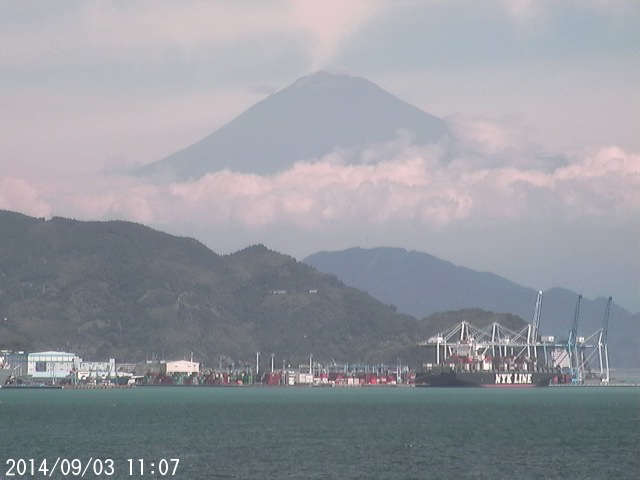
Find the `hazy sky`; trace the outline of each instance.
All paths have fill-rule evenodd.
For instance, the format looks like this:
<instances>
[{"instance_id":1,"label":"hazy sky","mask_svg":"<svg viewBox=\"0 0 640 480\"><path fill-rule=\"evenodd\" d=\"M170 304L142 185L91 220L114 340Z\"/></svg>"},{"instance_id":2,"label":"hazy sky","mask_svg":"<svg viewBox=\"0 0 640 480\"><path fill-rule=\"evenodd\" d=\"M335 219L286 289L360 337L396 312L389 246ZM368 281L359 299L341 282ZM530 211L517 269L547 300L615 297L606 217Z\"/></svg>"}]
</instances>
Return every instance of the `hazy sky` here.
<instances>
[{"instance_id":1,"label":"hazy sky","mask_svg":"<svg viewBox=\"0 0 640 480\"><path fill-rule=\"evenodd\" d=\"M426 252L467 267L490 271L533 288L568 287L590 298L613 295L616 302L633 311L640 311L640 2L610 0L396 1L82 1L0 2L0 208L42 217L61 216L87 220L123 219L143 223L171 233L195 237L220 254L232 252L257 242L300 259L313 252L353 247L395 246ZM362 76L402 99L450 122L466 147L457 160L443 164L438 146L418 148L401 139L363 152L373 161L356 166L344 152L311 161L303 159L289 170L270 177L217 171L195 182L156 186L122 174L129 167L156 161L204 137L274 91L318 70Z\"/></svg>"}]
</instances>

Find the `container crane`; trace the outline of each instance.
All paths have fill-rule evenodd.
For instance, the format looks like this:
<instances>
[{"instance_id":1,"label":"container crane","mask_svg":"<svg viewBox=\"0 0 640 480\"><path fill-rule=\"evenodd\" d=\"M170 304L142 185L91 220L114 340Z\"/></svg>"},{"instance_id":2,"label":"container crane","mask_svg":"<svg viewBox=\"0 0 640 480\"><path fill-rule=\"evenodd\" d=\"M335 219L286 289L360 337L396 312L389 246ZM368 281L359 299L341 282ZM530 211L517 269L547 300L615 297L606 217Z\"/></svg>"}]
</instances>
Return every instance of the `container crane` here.
<instances>
[{"instance_id":1,"label":"container crane","mask_svg":"<svg viewBox=\"0 0 640 480\"><path fill-rule=\"evenodd\" d=\"M602 327L588 337L577 337L577 343L572 351L577 363L572 364L572 368L575 368L577 373L573 382L582 383L598 378L603 385L609 383L609 365L607 339L610 305L612 300L610 296L606 306ZM599 361L599 372L592 372L590 366L597 354Z\"/></svg>"}]
</instances>

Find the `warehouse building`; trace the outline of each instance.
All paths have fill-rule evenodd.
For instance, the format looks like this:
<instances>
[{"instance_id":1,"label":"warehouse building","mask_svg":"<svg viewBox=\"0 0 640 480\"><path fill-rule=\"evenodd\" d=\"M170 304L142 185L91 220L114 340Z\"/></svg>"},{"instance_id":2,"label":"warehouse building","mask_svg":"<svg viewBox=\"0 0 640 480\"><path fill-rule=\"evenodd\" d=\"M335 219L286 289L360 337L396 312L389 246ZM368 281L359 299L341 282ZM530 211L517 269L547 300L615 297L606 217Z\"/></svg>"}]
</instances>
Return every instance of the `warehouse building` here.
<instances>
[{"instance_id":1,"label":"warehouse building","mask_svg":"<svg viewBox=\"0 0 640 480\"><path fill-rule=\"evenodd\" d=\"M115 358L110 358L108 362L91 362L81 361L78 369L77 376L78 380L91 380L95 381L114 378L117 376Z\"/></svg>"},{"instance_id":2,"label":"warehouse building","mask_svg":"<svg viewBox=\"0 0 640 480\"><path fill-rule=\"evenodd\" d=\"M54 351L29 353L27 359L27 372L33 379L48 380L54 381L68 377L74 374L78 369L83 360L72 353Z\"/></svg>"},{"instance_id":3,"label":"warehouse building","mask_svg":"<svg viewBox=\"0 0 640 480\"><path fill-rule=\"evenodd\" d=\"M186 360L179 360L177 361L168 361L165 366L166 368L165 372L168 376L174 373L191 374L195 374L199 373L200 363Z\"/></svg>"},{"instance_id":4,"label":"warehouse building","mask_svg":"<svg viewBox=\"0 0 640 480\"><path fill-rule=\"evenodd\" d=\"M158 375L186 374L198 374L200 370L200 363L187 360L178 360L176 361L149 361L136 365L135 370L135 374L140 376L151 375L155 376Z\"/></svg>"}]
</instances>

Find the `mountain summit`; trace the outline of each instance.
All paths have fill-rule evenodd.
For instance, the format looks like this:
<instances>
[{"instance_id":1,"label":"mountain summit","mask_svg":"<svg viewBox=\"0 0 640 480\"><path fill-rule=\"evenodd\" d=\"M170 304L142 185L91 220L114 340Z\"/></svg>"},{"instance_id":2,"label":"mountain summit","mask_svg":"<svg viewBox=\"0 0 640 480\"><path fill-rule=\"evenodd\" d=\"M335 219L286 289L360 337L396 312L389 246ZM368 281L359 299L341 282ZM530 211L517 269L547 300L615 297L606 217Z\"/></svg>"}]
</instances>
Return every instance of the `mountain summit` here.
<instances>
[{"instance_id":1,"label":"mountain summit","mask_svg":"<svg viewBox=\"0 0 640 480\"><path fill-rule=\"evenodd\" d=\"M356 149L393 140L400 134L409 135L415 144L426 144L438 141L447 135L447 128L444 121L400 100L364 78L319 72L298 80L291 85L254 105L230 122L200 141L163 159L139 168L138 173L145 175L166 174L182 180L199 178L210 172L226 169L245 173L272 174L287 169L295 162L319 158L337 149Z\"/></svg>"}]
</instances>

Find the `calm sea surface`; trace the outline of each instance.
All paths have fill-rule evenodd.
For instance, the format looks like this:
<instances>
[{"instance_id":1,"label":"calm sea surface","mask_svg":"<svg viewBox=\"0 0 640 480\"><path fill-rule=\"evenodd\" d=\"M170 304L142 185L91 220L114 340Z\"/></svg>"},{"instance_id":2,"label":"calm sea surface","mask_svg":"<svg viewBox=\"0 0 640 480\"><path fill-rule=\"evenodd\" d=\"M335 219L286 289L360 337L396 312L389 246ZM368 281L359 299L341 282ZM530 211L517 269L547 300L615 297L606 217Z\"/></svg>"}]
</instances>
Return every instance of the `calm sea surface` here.
<instances>
[{"instance_id":1,"label":"calm sea surface","mask_svg":"<svg viewBox=\"0 0 640 480\"><path fill-rule=\"evenodd\" d=\"M163 478L169 478L176 464L169 459L179 459L174 479L417 479L438 478L505 479L640 479L640 388L548 388L523 390L378 388L147 388L100 390L0 390L0 479L21 478L45 478L42 472L19 474L18 465L10 473L11 459L34 459L36 471L45 458L50 469L58 457L61 461L51 478L80 478L80 474L61 476L60 467L72 468L61 460L78 459L83 469L90 459L112 460L113 475L93 475L94 463L88 468L84 478L140 479L140 459L144 459L144 478L162 478L157 469L168 472ZM28 461L19 466L30 468Z\"/></svg>"}]
</instances>

